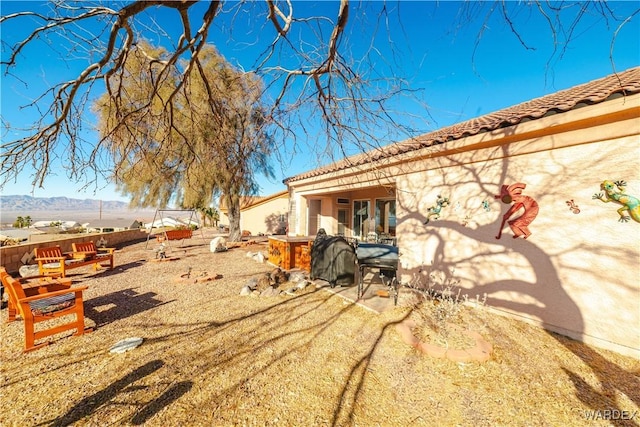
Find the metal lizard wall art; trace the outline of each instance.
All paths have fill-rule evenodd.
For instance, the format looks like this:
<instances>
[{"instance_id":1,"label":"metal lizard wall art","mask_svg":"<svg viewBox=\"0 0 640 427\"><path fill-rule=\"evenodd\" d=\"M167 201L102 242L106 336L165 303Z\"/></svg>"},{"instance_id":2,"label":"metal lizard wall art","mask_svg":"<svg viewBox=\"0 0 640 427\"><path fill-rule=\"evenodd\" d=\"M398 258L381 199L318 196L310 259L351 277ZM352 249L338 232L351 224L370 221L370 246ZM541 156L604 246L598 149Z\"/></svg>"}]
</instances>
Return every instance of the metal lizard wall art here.
<instances>
[{"instance_id":1,"label":"metal lizard wall art","mask_svg":"<svg viewBox=\"0 0 640 427\"><path fill-rule=\"evenodd\" d=\"M617 211L620 216L618 222L628 222L630 218L637 222L640 222L640 202L637 198L624 193L623 192L626 186L626 182L622 180L614 181L606 180L601 183L600 188L604 193L601 192L594 194L592 198L600 200L605 203L613 202L623 205Z\"/></svg>"},{"instance_id":2,"label":"metal lizard wall art","mask_svg":"<svg viewBox=\"0 0 640 427\"><path fill-rule=\"evenodd\" d=\"M501 200L504 204L509 204L513 203L503 217L499 232L495 239L500 239L504 226L507 221L514 234L513 238L517 238L521 236L525 239L529 237L531 233L528 227L536 217L539 210L538 203L530 197L522 195L522 191L527 186L523 183L515 183L511 185L502 185L500 194L493 197ZM508 221L510 217L524 207L524 213L515 219Z\"/></svg>"},{"instance_id":3,"label":"metal lizard wall art","mask_svg":"<svg viewBox=\"0 0 640 427\"><path fill-rule=\"evenodd\" d=\"M424 222L425 225L429 223L432 216L435 220L439 219L442 208L449 205L449 199L441 197L439 194L437 197L436 205L428 208L428 212L426 220Z\"/></svg>"},{"instance_id":4,"label":"metal lizard wall art","mask_svg":"<svg viewBox=\"0 0 640 427\"><path fill-rule=\"evenodd\" d=\"M566 203L569 207L569 209L572 213L577 214L581 213L580 212L580 210L578 206L575 202L574 199L569 199L571 200L566 201Z\"/></svg>"}]
</instances>

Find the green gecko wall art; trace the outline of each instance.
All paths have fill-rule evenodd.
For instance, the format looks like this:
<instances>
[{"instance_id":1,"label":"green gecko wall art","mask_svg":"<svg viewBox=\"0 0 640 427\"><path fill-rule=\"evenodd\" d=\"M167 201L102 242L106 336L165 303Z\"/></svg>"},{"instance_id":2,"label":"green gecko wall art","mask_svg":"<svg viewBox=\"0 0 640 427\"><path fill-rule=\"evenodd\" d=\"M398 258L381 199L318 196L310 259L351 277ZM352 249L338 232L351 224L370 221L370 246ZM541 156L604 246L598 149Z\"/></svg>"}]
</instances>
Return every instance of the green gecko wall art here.
<instances>
[{"instance_id":1,"label":"green gecko wall art","mask_svg":"<svg viewBox=\"0 0 640 427\"><path fill-rule=\"evenodd\" d=\"M640 202L637 198L624 193L624 189L626 186L626 182L622 180L615 181L605 180L600 186L601 192L594 194L592 198L600 200L605 203L613 202L623 205L617 211L620 216L618 222L627 222L631 219L640 223Z\"/></svg>"},{"instance_id":2,"label":"green gecko wall art","mask_svg":"<svg viewBox=\"0 0 640 427\"><path fill-rule=\"evenodd\" d=\"M436 220L440 218L440 215L442 208L448 206L450 203L448 198L437 195L436 205L428 208L427 211L426 220L423 222L426 226L432 219Z\"/></svg>"}]
</instances>

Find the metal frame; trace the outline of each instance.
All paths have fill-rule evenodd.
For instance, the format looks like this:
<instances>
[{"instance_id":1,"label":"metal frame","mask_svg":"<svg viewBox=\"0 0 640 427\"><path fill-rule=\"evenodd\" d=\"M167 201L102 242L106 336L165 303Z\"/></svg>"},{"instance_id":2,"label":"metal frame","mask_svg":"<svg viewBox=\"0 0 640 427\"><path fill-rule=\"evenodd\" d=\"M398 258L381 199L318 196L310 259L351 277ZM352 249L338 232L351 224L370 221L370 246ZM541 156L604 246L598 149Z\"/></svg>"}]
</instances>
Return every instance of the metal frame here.
<instances>
[{"instance_id":1,"label":"metal frame","mask_svg":"<svg viewBox=\"0 0 640 427\"><path fill-rule=\"evenodd\" d=\"M201 224L196 209L156 209L153 220L151 224L155 223L158 214L160 215L159 219L163 221L164 220L163 213L168 212L179 212L190 213L189 222L191 222L195 214L195 219L198 224L198 229L200 229L201 238L204 244L206 244ZM149 231L145 245L145 249L147 248L151 235L152 227ZM169 247L171 246L167 238L166 231L164 227L162 232L165 238L165 241Z\"/></svg>"},{"instance_id":2,"label":"metal frame","mask_svg":"<svg viewBox=\"0 0 640 427\"><path fill-rule=\"evenodd\" d=\"M359 262L359 275L357 293L357 299L363 298L364 290L364 275L365 269L379 269L379 274L383 282L388 288L394 299L394 306L397 305L398 295L397 267L383 264L371 264L367 263L361 264ZM393 271L393 276L390 280L390 283L385 283L385 279L388 280L390 279L384 275L381 270L388 270Z\"/></svg>"}]
</instances>

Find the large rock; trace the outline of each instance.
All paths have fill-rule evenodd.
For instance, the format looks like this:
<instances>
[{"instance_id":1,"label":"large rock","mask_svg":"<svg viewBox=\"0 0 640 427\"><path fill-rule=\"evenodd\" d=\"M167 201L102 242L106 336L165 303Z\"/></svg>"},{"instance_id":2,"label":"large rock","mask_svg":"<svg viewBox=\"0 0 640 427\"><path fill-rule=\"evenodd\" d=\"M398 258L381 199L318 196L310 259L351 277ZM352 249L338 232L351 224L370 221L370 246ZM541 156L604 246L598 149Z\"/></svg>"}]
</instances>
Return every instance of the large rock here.
<instances>
[{"instance_id":1,"label":"large rock","mask_svg":"<svg viewBox=\"0 0 640 427\"><path fill-rule=\"evenodd\" d=\"M220 236L211 240L210 245L210 252L223 252L228 250L227 246L226 245L226 240L224 237Z\"/></svg>"}]
</instances>

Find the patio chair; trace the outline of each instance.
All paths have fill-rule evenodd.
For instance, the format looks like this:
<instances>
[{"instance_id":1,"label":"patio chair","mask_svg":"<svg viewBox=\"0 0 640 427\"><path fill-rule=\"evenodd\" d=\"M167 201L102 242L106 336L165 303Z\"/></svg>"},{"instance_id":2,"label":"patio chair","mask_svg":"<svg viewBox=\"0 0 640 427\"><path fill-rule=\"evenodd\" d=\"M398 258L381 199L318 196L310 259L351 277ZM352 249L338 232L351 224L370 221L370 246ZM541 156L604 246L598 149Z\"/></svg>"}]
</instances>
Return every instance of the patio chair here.
<instances>
[{"instance_id":1,"label":"patio chair","mask_svg":"<svg viewBox=\"0 0 640 427\"><path fill-rule=\"evenodd\" d=\"M37 340L70 330L76 330L76 336L92 331L92 328L85 328L84 321L84 310L82 294L87 288L86 286L54 290L49 290L43 285L38 293L28 296L20 281L5 272L2 276L2 280L9 293L10 297L14 301L17 313L22 319L24 324L25 338L24 352L28 352L49 344L47 340L36 345ZM40 330L36 331L36 324L50 320L62 318L66 316L74 316L74 320L70 320L65 323L56 322L51 325L39 325Z\"/></svg>"},{"instance_id":2,"label":"patio chair","mask_svg":"<svg viewBox=\"0 0 640 427\"><path fill-rule=\"evenodd\" d=\"M20 282L27 297L53 291L67 289L71 287L71 279L61 278L55 275L38 275L19 278L15 279ZM8 311L8 316L7 323L14 321L17 313L17 303L9 292L7 305ZM7 287L5 284L5 277L9 275L4 267L0 267L0 285Z\"/></svg>"}]
</instances>

